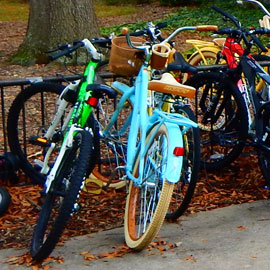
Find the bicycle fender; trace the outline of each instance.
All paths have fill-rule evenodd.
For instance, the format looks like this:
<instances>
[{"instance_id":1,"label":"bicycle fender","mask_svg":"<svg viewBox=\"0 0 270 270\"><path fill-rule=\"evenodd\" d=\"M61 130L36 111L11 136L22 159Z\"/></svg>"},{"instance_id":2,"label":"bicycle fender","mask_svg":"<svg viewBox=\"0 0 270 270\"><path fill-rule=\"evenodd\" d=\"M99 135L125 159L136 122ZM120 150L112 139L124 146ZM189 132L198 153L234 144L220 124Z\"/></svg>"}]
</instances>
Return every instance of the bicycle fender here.
<instances>
[{"instance_id":1,"label":"bicycle fender","mask_svg":"<svg viewBox=\"0 0 270 270\"><path fill-rule=\"evenodd\" d=\"M175 148L178 147L183 147L183 136L179 127L177 124L165 122L164 125L166 126L168 133L168 143L169 141L168 150L168 157L166 169L164 173L165 178L168 182L172 183L176 183L179 181L182 169L183 160L183 156L176 156L174 153Z\"/></svg>"}]
</instances>

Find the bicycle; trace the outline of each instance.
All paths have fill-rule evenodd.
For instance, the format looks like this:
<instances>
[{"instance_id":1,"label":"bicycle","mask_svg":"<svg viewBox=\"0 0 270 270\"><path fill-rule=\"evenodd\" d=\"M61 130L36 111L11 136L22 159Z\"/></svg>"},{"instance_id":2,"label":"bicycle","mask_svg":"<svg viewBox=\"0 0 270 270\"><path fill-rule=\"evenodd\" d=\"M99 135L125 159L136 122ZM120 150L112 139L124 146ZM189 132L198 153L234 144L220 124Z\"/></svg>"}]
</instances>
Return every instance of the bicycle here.
<instances>
[{"instance_id":1,"label":"bicycle","mask_svg":"<svg viewBox=\"0 0 270 270\"><path fill-rule=\"evenodd\" d=\"M268 57L266 62L259 64L250 54L251 47L255 44L263 50L263 46L255 35L258 34L268 34L270 33L269 29L262 28L246 31L243 29L238 29L227 28L223 29L219 29L216 33L228 35L231 40L234 39L230 46L227 46L227 54L231 53L230 58L228 56L226 60L231 59L231 62L227 62L229 67L226 73L227 73L230 79L237 87L238 91L245 103L244 113L246 117L241 119L241 125L243 121L248 123L248 127L246 131L249 141L243 141L242 144L256 147L257 149L259 160L259 165L266 181L266 188L270 188L269 161L269 97L269 87L270 79L269 74L260 66L263 65L269 66L270 62ZM226 97L213 93L213 97L212 102L204 115L205 119L211 119L214 125L216 119L218 118L218 107L222 105L226 101ZM264 86L259 93L256 89L256 78L264 81L265 87ZM234 17L216 7L215 9L224 16L232 20L236 20ZM222 160L226 159L226 152L225 155L219 154L216 160L213 160L214 165L219 163ZM212 145L218 145L218 137L212 137ZM238 51L239 58L238 62L234 56L234 50ZM242 48L239 41L243 39L246 49ZM207 95L207 93L203 91L203 95ZM216 131L212 130L212 134ZM220 127L216 129L218 131Z\"/></svg>"},{"instance_id":2,"label":"bicycle","mask_svg":"<svg viewBox=\"0 0 270 270\"><path fill-rule=\"evenodd\" d=\"M33 183L44 185L45 177L49 170L54 158L54 154L49 152L51 151L55 153L59 148L69 119L72 112L73 104L76 100L76 93L80 80L69 83L65 86L57 83L43 81L39 78L34 78L30 85L20 92L13 101L8 114L7 126L8 140L11 151L17 156L20 162L20 167ZM59 47L60 51L70 56L73 50L76 50L76 45L65 44ZM101 46L109 46L111 40L102 38L91 41ZM106 61L99 61L95 69L98 70L108 63ZM92 71L91 80L96 76ZM86 76L89 71L80 77ZM54 117L57 113L57 118Z\"/></svg>"},{"instance_id":3,"label":"bicycle","mask_svg":"<svg viewBox=\"0 0 270 270\"><path fill-rule=\"evenodd\" d=\"M82 80L76 82L70 86L65 88L60 97L61 102L60 107L45 135L41 138L37 138L38 142L47 148L41 171L42 173L45 169L46 179L42 193L43 204L33 233L30 250L31 256L37 261L41 261L47 257L51 253L58 241L71 215L78 210L78 205L76 202L78 198L86 177L90 174L94 167L98 152L94 145L97 141L98 137L98 129L93 118L92 110L96 105L100 97L105 94L113 98L116 94L115 91L109 87L104 85L94 84L95 70L103 56L96 49L88 39L76 42L73 46L67 46L59 52L53 55L51 59L55 59L70 53L82 47L91 53L92 59L86 67ZM60 130L55 130L69 102L73 105ZM62 145L56 155L52 155L58 141ZM48 163L49 157L54 157L54 162L51 167Z\"/></svg>"},{"instance_id":4,"label":"bicycle","mask_svg":"<svg viewBox=\"0 0 270 270\"><path fill-rule=\"evenodd\" d=\"M179 179L182 167L183 153L183 135L186 129L197 126L196 124L184 116L165 112L154 105L154 99L152 95L147 95L149 90L182 96L194 94L194 89L177 83L172 77L174 84L170 83L166 74L159 80L148 81L149 73L148 67L150 59L153 65L153 59L150 52L151 45L133 46L127 34L128 45L138 53L142 50L145 55L145 59L135 80L133 86L128 86L122 83L114 82L111 85L123 94L110 122L103 132L103 136L110 138L112 136L114 139L115 134L110 134L110 130L127 99L132 102L132 110L123 127L131 127L128 135L126 149L126 166L115 168L115 170L125 170L126 177L129 181L129 190L126 205L124 226L126 243L131 248L138 250L145 248L152 240L155 236L162 224L170 202L174 185ZM113 71L120 72L125 72L126 68L119 61L115 63L116 69L112 63ZM176 33L191 29L187 27L179 29L171 35L166 42L175 36ZM120 60L119 53L116 57L112 49L110 57ZM121 56L126 55L127 51L120 53ZM187 127L183 130L178 125ZM197 29L192 26L191 30ZM174 169L170 168L172 164ZM130 60L131 64L134 59ZM127 63L124 59L123 63Z\"/></svg>"}]
</instances>

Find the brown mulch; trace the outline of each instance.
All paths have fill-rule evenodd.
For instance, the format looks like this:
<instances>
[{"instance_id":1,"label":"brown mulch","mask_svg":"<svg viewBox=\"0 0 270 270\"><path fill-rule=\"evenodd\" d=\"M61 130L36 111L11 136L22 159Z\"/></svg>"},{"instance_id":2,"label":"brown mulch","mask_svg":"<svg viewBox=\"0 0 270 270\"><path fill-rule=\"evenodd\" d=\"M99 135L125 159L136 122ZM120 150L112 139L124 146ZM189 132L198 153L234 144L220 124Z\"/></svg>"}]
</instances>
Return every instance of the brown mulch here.
<instances>
[{"instance_id":1,"label":"brown mulch","mask_svg":"<svg viewBox=\"0 0 270 270\"><path fill-rule=\"evenodd\" d=\"M228 168L221 171L213 173L201 172L200 177L192 203L186 214L210 210L217 208L245 202L250 202L261 199L268 199L269 196L268 191L263 189L264 181L260 171L258 167L256 155L242 156ZM28 185L21 186L15 185L9 185L8 189L12 197L12 202L6 214L0 217L0 248L19 247L24 247L29 246L33 229L39 209L39 193L40 189L38 186ZM103 192L99 195L83 192L82 195L81 210L73 217L64 234L62 240L63 241L69 237L79 235L95 232L121 226L123 221L125 190L120 191L111 190ZM57 66L36 65L28 67L24 67L15 65L10 65L6 62L9 56L16 51L18 47L21 43L26 32L27 22L0 22L0 70L0 79L7 79L22 78L34 76L47 76L65 72L64 68ZM144 6L145 12L128 16L98 19L100 26L111 25L136 21L138 18L145 21L160 18L171 12L172 9L156 6ZM177 39L178 43L178 48L182 49L183 44L188 35L184 35ZM191 38L196 38L193 33Z\"/></svg>"}]
</instances>

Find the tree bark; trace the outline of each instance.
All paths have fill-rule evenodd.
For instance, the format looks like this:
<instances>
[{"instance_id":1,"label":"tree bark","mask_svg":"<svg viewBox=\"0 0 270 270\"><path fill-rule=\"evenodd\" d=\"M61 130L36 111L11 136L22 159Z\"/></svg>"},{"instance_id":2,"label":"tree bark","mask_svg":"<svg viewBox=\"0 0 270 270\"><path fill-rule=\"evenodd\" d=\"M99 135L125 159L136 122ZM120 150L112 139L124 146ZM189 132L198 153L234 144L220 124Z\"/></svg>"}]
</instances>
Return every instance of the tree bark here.
<instances>
[{"instance_id":1,"label":"tree bark","mask_svg":"<svg viewBox=\"0 0 270 270\"><path fill-rule=\"evenodd\" d=\"M99 30L93 4L93 0L30 0L30 8L27 32L26 36L18 51L13 58L16 63L21 62L21 64L46 63L47 61L46 51L66 42L71 42L75 40L80 40L84 38L91 38L99 36Z\"/></svg>"}]
</instances>

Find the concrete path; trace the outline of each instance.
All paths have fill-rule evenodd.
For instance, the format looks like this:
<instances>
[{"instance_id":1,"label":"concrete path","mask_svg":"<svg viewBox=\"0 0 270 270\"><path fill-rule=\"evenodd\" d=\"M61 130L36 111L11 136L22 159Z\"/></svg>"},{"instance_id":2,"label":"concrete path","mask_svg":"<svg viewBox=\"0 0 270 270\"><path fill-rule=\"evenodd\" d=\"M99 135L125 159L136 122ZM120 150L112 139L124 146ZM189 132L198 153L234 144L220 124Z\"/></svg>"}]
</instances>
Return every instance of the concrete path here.
<instances>
[{"instance_id":1,"label":"concrete path","mask_svg":"<svg viewBox=\"0 0 270 270\"><path fill-rule=\"evenodd\" d=\"M270 270L270 201L256 201L258 202L249 203L218 209L208 212L202 212L182 218L176 223L165 223L160 231L159 236L155 241L159 246L155 247L151 250L145 250L139 253L128 253L121 257L113 258L99 258L92 261L85 260L84 256L91 257L91 254L97 256L101 253L109 253L119 250L124 243L123 228L116 229L112 230L70 239L62 246L56 248L52 255L55 257L62 256L64 260L63 264L52 261L48 261L49 269L80 270L84 270L88 269L95 270L111 269L116 270L142 269L149 270L167 269L192 270L196 269L205 270ZM7 250L0 250L0 270L10 270L14 269L18 270L31 269L25 266L16 266L5 263L9 256L14 256L20 254L24 254L28 250L5 249Z\"/></svg>"}]
</instances>

